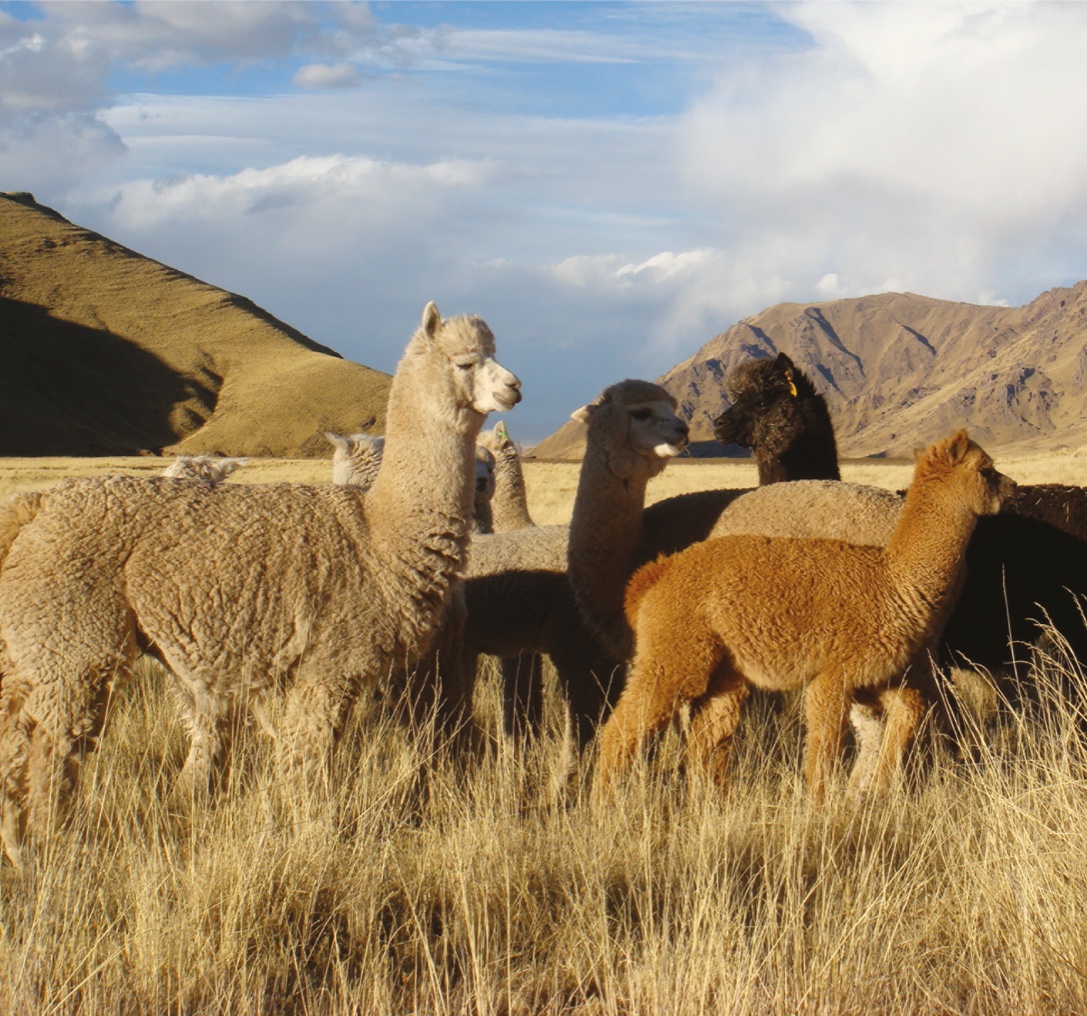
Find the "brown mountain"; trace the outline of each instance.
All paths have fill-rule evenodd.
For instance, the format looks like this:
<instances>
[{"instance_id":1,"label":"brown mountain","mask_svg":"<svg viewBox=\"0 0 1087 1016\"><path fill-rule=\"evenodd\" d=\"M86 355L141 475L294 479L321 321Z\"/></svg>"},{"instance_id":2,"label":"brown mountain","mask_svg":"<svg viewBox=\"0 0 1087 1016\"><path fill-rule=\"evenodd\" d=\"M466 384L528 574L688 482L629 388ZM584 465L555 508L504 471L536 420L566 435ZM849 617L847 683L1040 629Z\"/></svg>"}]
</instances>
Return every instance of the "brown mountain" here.
<instances>
[{"instance_id":1,"label":"brown mountain","mask_svg":"<svg viewBox=\"0 0 1087 1016\"><path fill-rule=\"evenodd\" d=\"M352 432L375 418L374 431L383 431L390 376L347 360L279 321L249 301L142 256L102 236L78 227L23 192L0 194L0 455L69 455L216 452L229 455L316 456L330 451L321 431Z\"/></svg>"},{"instance_id":2,"label":"brown mountain","mask_svg":"<svg viewBox=\"0 0 1087 1016\"><path fill-rule=\"evenodd\" d=\"M712 440L712 421L727 405L720 379L742 360L785 352L810 376L827 400L836 427L840 453L845 456L904 455L962 425L985 447L1051 448L1087 444L1087 281L1069 288L1050 290L1022 307L981 306L894 293L814 304L779 304L734 325L657 380L679 399L682 414L692 423L692 440ZM569 423L536 447L539 456L577 457L583 440L580 425Z\"/></svg>"}]
</instances>

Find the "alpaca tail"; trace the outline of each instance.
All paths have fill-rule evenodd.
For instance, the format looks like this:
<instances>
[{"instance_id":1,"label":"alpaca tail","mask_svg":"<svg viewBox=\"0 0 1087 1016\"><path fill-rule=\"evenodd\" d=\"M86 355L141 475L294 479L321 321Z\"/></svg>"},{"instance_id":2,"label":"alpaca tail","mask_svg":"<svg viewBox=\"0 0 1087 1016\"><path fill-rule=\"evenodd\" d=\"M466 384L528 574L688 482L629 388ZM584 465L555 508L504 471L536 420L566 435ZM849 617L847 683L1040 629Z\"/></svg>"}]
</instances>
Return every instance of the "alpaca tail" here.
<instances>
[{"instance_id":1,"label":"alpaca tail","mask_svg":"<svg viewBox=\"0 0 1087 1016\"><path fill-rule=\"evenodd\" d=\"M36 517L42 506L44 491L33 491L15 494L6 504L0 506L0 567L2 567L14 542L22 528Z\"/></svg>"},{"instance_id":2,"label":"alpaca tail","mask_svg":"<svg viewBox=\"0 0 1087 1016\"><path fill-rule=\"evenodd\" d=\"M671 565L671 557L662 554L655 560L646 564L636 571L629 581L625 591L624 604L624 611L631 628L636 628L636 619L641 602L647 592L656 584Z\"/></svg>"}]
</instances>

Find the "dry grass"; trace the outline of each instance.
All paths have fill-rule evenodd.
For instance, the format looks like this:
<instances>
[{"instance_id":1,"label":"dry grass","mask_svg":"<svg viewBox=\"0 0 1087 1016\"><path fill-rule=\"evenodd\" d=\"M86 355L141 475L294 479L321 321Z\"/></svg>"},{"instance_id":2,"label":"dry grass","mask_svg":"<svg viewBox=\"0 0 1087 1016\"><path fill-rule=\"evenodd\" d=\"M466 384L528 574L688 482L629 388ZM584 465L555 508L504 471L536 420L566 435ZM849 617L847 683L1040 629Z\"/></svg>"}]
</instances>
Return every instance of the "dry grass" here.
<instances>
[{"instance_id":1,"label":"dry grass","mask_svg":"<svg viewBox=\"0 0 1087 1016\"><path fill-rule=\"evenodd\" d=\"M545 736L516 758L501 740L496 674L484 665L478 717L487 749L470 765L410 740L377 709L363 710L338 748L325 821L297 831L279 822L270 746L256 730L243 737L228 786L212 807L181 817L166 812L162 791L185 757L183 739L158 667L141 660L135 684L119 695L98 752L88 758L71 826L22 874L0 868L0 1012L16 1014L474 1014L814 1014L1083 1013L1087 1011L1087 757L1080 716L1050 685L1072 683L1076 702L1086 702L1083 673L1071 662L1050 658L1030 678L1043 686L1038 714L1005 724L1002 737L985 736L969 762L932 743L909 783L880 805L852 811L837 797L819 811L810 807L798 774L800 727L794 711L748 710L734 757L734 789L724 798L677 778L678 738L669 731L653 761L638 765L609 812L597 815L579 798L577 777L564 797L552 789L564 756L560 711L552 693ZM685 483L697 465L673 469Z\"/></svg>"}]
</instances>

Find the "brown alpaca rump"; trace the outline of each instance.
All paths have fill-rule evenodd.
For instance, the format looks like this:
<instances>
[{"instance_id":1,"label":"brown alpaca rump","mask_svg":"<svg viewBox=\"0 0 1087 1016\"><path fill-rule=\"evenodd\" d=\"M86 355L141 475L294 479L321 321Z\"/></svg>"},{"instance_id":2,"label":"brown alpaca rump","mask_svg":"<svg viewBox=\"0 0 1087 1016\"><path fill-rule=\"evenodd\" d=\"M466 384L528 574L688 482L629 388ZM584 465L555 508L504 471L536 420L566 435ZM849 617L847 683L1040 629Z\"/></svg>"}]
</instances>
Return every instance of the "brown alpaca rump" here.
<instances>
[{"instance_id":1,"label":"brown alpaca rump","mask_svg":"<svg viewBox=\"0 0 1087 1016\"><path fill-rule=\"evenodd\" d=\"M624 610L631 628L635 628L638 610L645 595L662 577L667 570L672 557L663 555L655 560L644 565L634 573L627 585L624 598Z\"/></svg>"},{"instance_id":2,"label":"brown alpaca rump","mask_svg":"<svg viewBox=\"0 0 1087 1016\"><path fill-rule=\"evenodd\" d=\"M688 749L693 769L723 782L728 746L750 686L779 691L803 689L805 696L805 775L814 797L822 797L832 763L840 756L849 712L855 699L878 700L885 712L883 736L871 773L872 789L885 792L924 712L925 693L903 679L911 660L937 637L960 587L964 552L978 515L995 513L1015 485L994 470L989 456L961 432L931 447L920 459L899 522L886 549L831 540L733 536L709 540L639 571L627 603L637 648L631 674L618 705L600 735L600 754L593 790L596 801L605 798L642 743L666 725L684 701L693 707Z\"/></svg>"}]
</instances>

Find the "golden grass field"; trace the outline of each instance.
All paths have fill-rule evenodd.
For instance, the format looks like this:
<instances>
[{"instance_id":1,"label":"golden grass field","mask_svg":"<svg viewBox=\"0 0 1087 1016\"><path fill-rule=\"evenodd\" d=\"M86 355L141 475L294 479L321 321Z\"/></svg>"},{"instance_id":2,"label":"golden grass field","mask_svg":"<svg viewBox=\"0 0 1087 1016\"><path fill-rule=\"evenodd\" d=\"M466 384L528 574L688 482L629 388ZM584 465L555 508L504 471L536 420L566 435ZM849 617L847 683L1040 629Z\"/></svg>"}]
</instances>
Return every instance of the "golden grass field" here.
<instances>
[{"instance_id":1,"label":"golden grass field","mask_svg":"<svg viewBox=\"0 0 1087 1016\"><path fill-rule=\"evenodd\" d=\"M581 772L558 791L564 765L561 708L551 695L546 734L517 756L501 738L498 681L490 663L481 670L477 714L485 748L473 764L429 752L427 739L413 741L374 704L359 709L336 754L326 821L298 830L277 824L271 747L257 730L242 739L226 788L211 807L181 817L166 812L162 792L186 753L163 673L147 659L114 703L99 751L88 757L70 828L23 873L0 867L0 1013L40 1014L403 1014L684 1016L698 1014L1087 1014L1087 748L1078 733L1084 676L1057 648L1022 678L1041 683L1044 709L978 732L968 760L927 739L904 784L885 801L852 809L836 794L821 809L810 806L798 775L800 728L795 709L749 713L737 741L731 790L723 797L675 777L678 737L669 731L653 762L642 761L611 810L595 814L579 796ZM0 494L39 487L76 471L158 471L164 463L155 459L97 460L0 460ZM532 510L540 522L568 519L577 466L528 462ZM751 464L678 462L653 484L652 499L704 486L753 484ZM997 466L1022 482L1087 482L1087 457L1071 454L997 459ZM310 461L254 463L229 481L324 480L328 462ZM856 464L845 476L897 489L910 479L906 464ZM1046 690L1060 679L1081 690L1072 702Z\"/></svg>"}]
</instances>

